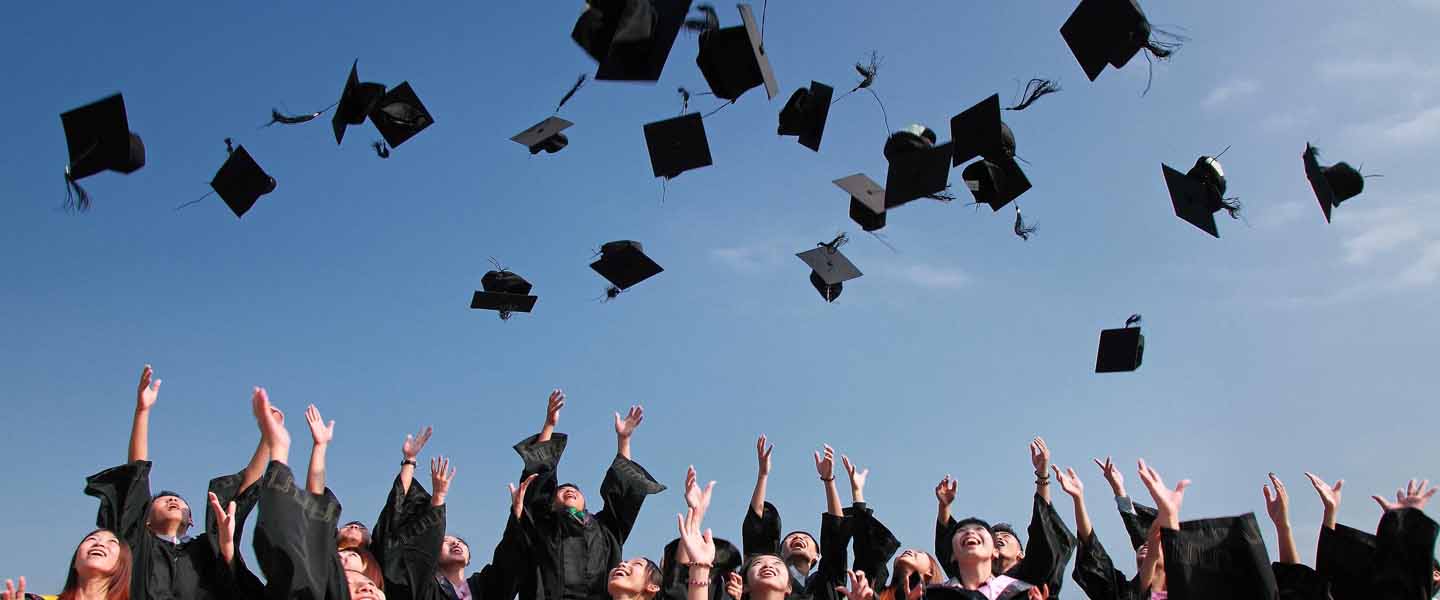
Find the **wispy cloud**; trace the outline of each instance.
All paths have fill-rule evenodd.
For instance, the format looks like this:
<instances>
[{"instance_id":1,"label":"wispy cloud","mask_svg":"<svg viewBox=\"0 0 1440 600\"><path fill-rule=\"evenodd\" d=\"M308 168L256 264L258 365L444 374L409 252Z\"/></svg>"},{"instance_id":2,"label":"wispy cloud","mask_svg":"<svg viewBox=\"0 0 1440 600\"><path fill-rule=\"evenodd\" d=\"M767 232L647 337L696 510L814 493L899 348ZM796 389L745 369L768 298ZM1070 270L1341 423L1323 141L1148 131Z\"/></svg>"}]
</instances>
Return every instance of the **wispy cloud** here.
<instances>
[{"instance_id":1,"label":"wispy cloud","mask_svg":"<svg viewBox=\"0 0 1440 600\"><path fill-rule=\"evenodd\" d=\"M1313 107L1306 108L1293 108L1268 116L1261 120L1260 127L1267 133L1278 133L1298 130L1308 125L1319 118L1319 111Z\"/></svg>"},{"instance_id":2,"label":"wispy cloud","mask_svg":"<svg viewBox=\"0 0 1440 600\"><path fill-rule=\"evenodd\" d=\"M1215 110L1232 101L1258 93L1262 87L1258 81L1247 79L1241 79L1224 83L1214 88L1202 101L1201 106L1208 110Z\"/></svg>"},{"instance_id":3,"label":"wispy cloud","mask_svg":"<svg viewBox=\"0 0 1440 600\"><path fill-rule=\"evenodd\" d=\"M912 264L888 270L893 276L902 281L921 288L935 290L953 290L963 288L971 282L971 277L960 269L948 267L941 267L924 264Z\"/></svg>"},{"instance_id":4,"label":"wispy cloud","mask_svg":"<svg viewBox=\"0 0 1440 600\"><path fill-rule=\"evenodd\" d=\"M1403 286L1411 287L1428 286L1440 279L1440 240L1431 240L1424 245L1419 257L1408 267L1399 274L1397 283Z\"/></svg>"},{"instance_id":5,"label":"wispy cloud","mask_svg":"<svg viewBox=\"0 0 1440 600\"><path fill-rule=\"evenodd\" d=\"M1295 200L1290 200L1271 206L1264 206L1252 212L1252 222L1255 226L1263 228L1280 228L1294 223L1302 218L1310 210L1320 210L1312 204Z\"/></svg>"},{"instance_id":6,"label":"wispy cloud","mask_svg":"<svg viewBox=\"0 0 1440 600\"><path fill-rule=\"evenodd\" d=\"M710 249L709 254L712 260L742 273L755 273L773 270L780 266L783 260L788 257L793 256L793 252L788 252L777 242L762 242L738 246Z\"/></svg>"},{"instance_id":7,"label":"wispy cloud","mask_svg":"<svg viewBox=\"0 0 1440 600\"><path fill-rule=\"evenodd\" d=\"M1398 122L1383 130L1383 136L1390 141L1405 144L1420 144L1440 139L1440 106L1436 106L1406 117L1400 117Z\"/></svg>"},{"instance_id":8,"label":"wispy cloud","mask_svg":"<svg viewBox=\"0 0 1440 600\"><path fill-rule=\"evenodd\" d=\"M1399 203L1380 209L1346 213L1343 206L1337 210L1337 226L1342 229L1343 262L1347 265L1366 268L1368 272L1384 278L1380 283L1381 287L1394 290L1430 285L1440 276L1440 218L1434 210L1435 201L1440 198L1430 194L1415 201Z\"/></svg>"}]
</instances>

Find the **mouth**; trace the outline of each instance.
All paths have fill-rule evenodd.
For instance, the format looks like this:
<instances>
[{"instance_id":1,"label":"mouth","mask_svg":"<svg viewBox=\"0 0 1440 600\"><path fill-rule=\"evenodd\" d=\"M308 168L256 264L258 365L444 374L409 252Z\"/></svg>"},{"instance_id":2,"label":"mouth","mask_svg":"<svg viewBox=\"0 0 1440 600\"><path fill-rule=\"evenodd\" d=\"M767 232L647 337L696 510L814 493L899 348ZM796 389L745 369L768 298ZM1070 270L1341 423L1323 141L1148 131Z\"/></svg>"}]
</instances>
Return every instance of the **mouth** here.
<instances>
[{"instance_id":1,"label":"mouth","mask_svg":"<svg viewBox=\"0 0 1440 600\"><path fill-rule=\"evenodd\" d=\"M757 572L758 576L762 578L769 578L774 577L779 575L778 570L771 566L762 566Z\"/></svg>"},{"instance_id":2,"label":"mouth","mask_svg":"<svg viewBox=\"0 0 1440 600\"><path fill-rule=\"evenodd\" d=\"M618 567L611 570L609 579L617 579L629 576L628 570L622 567Z\"/></svg>"},{"instance_id":3,"label":"mouth","mask_svg":"<svg viewBox=\"0 0 1440 600\"><path fill-rule=\"evenodd\" d=\"M108 556L107 551L102 547L97 547L90 549L86 554L87 557L100 558L104 558Z\"/></svg>"},{"instance_id":4,"label":"mouth","mask_svg":"<svg viewBox=\"0 0 1440 600\"><path fill-rule=\"evenodd\" d=\"M907 550L903 552L900 554L901 558L914 557L915 553L911 550Z\"/></svg>"},{"instance_id":5,"label":"mouth","mask_svg":"<svg viewBox=\"0 0 1440 600\"><path fill-rule=\"evenodd\" d=\"M966 535L962 540L962 547L978 547L982 546L982 541L979 536L973 535Z\"/></svg>"},{"instance_id":6,"label":"mouth","mask_svg":"<svg viewBox=\"0 0 1440 600\"><path fill-rule=\"evenodd\" d=\"M454 556L463 556L463 548L456 546L456 547L452 547L449 551L450 554Z\"/></svg>"}]
</instances>

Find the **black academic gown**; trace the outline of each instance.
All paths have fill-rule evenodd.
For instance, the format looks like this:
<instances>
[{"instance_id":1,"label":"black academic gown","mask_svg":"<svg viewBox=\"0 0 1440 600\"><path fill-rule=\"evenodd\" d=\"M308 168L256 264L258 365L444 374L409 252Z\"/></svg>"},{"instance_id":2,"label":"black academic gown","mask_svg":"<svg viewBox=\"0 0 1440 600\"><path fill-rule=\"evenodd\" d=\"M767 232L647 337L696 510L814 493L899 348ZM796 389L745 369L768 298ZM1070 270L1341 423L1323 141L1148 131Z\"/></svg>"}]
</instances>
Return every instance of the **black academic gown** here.
<instances>
[{"instance_id":1,"label":"black academic gown","mask_svg":"<svg viewBox=\"0 0 1440 600\"><path fill-rule=\"evenodd\" d=\"M791 581L792 592L786 600L837 600L840 596L834 588L846 585L846 565L848 561L849 525L847 518L822 513L821 533L819 542L820 562L804 581ZM763 515L757 516L748 507L742 525L742 547L746 557L756 554L771 554L780 555L781 533L781 520L777 509L771 503L765 502Z\"/></svg>"},{"instance_id":2,"label":"black academic gown","mask_svg":"<svg viewBox=\"0 0 1440 600\"><path fill-rule=\"evenodd\" d=\"M688 596L689 567L676 560L680 542L678 538L668 543L665 547L661 562L662 572L661 590L656 596L658 600L685 600ZM727 574L736 572L741 567L743 560L739 550L729 541L717 538L713 540L716 548L716 554L711 571L709 595L710 600L723 600L728 598L725 589Z\"/></svg>"},{"instance_id":3,"label":"black academic gown","mask_svg":"<svg viewBox=\"0 0 1440 600\"><path fill-rule=\"evenodd\" d=\"M1362 598L1429 599L1434 593L1431 576L1437 531L1436 523L1421 511L1413 508L1385 512L1375 536L1340 524L1333 530L1322 528L1316 558L1317 570L1331 585L1331 591L1335 600L1354 600Z\"/></svg>"},{"instance_id":4,"label":"black academic gown","mask_svg":"<svg viewBox=\"0 0 1440 600\"><path fill-rule=\"evenodd\" d=\"M206 533L176 543L160 538L149 531L145 524L152 499L149 478L152 462L136 461L131 463L107 469L87 478L85 493L101 500L96 522L98 527L110 530L131 549L133 560L131 584L131 598L147 600L166 600L170 599L227 600L233 597L227 574L222 571L214 529L214 516L210 514L206 500ZM238 497L239 474L213 479L209 487L225 502L237 500L237 514L254 506L256 494Z\"/></svg>"},{"instance_id":5,"label":"black academic gown","mask_svg":"<svg viewBox=\"0 0 1440 600\"><path fill-rule=\"evenodd\" d=\"M1028 539L1025 545L1024 558L1004 574L1037 587L1048 584L1052 600L1058 597L1063 582L1065 568L1074 552L1076 539L1051 503L1045 501L1038 493L1033 496L1032 517L1027 530ZM952 517L944 524L936 523L935 553L949 577L954 578L958 573L951 544L953 529L958 522Z\"/></svg>"},{"instance_id":6,"label":"black academic gown","mask_svg":"<svg viewBox=\"0 0 1440 600\"><path fill-rule=\"evenodd\" d=\"M372 531L370 551L380 566L384 580L386 597L390 600L415 600L436 598L436 574L446 526L447 511L445 506L431 506L432 497L419 482L412 481L408 491L403 490L398 475Z\"/></svg>"},{"instance_id":7,"label":"black academic gown","mask_svg":"<svg viewBox=\"0 0 1440 600\"><path fill-rule=\"evenodd\" d=\"M1166 528L1161 531L1161 546L1164 552L1167 590L1170 600L1191 600L1223 598L1234 600L1277 600L1278 592L1271 564L1253 512L1241 516L1196 520L1181 523L1179 531Z\"/></svg>"},{"instance_id":8,"label":"black academic gown","mask_svg":"<svg viewBox=\"0 0 1440 600\"><path fill-rule=\"evenodd\" d=\"M533 568L517 579L521 582L519 593L522 600L609 600L606 573L621 562L623 545L631 531L646 497L666 489L636 462L616 454L599 489L604 508L596 513L585 512L577 518L554 504L554 494L558 487L557 468L568 438L557 432L549 442L539 443L534 435L514 447L524 462L523 478L533 474L539 475L527 490L525 515L521 522Z\"/></svg>"},{"instance_id":9,"label":"black academic gown","mask_svg":"<svg viewBox=\"0 0 1440 600\"><path fill-rule=\"evenodd\" d=\"M1138 600L1149 597L1139 587L1138 578L1127 578L1121 570L1116 569L1110 557L1094 532L1088 539L1079 541L1078 554L1072 576L1083 592L1092 600Z\"/></svg>"},{"instance_id":10,"label":"black academic gown","mask_svg":"<svg viewBox=\"0 0 1440 600\"><path fill-rule=\"evenodd\" d=\"M853 542L854 559L852 570L865 573L872 586L878 591L887 585L891 560L899 549L900 542L886 526L874 516L874 511L868 507L866 503L856 503L843 511L848 525L845 529ZM896 600L904 600L903 595L899 595Z\"/></svg>"},{"instance_id":11,"label":"black academic gown","mask_svg":"<svg viewBox=\"0 0 1440 600\"><path fill-rule=\"evenodd\" d=\"M254 552L266 582L262 597L266 600L349 600L348 586L336 549L336 526L341 513L341 504L328 488L320 495L311 494L301 485L297 485L289 465L272 461L260 481L259 515L255 529Z\"/></svg>"}]
</instances>

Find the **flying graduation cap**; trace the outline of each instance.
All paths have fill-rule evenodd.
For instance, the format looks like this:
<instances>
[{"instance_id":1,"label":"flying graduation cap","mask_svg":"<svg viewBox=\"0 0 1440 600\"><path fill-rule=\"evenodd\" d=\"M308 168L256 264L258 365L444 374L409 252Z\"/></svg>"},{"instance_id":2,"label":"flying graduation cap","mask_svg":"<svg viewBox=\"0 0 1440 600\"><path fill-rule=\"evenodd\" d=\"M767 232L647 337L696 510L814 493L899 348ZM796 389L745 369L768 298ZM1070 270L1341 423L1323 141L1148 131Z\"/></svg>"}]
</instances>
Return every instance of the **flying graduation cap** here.
<instances>
[{"instance_id":1,"label":"flying graduation cap","mask_svg":"<svg viewBox=\"0 0 1440 600\"><path fill-rule=\"evenodd\" d=\"M1082 0L1060 29L1060 33L1090 80L1095 81L1107 65L1117 69L1123 68L1137 53L1144 51L1149 59L1167 59L1180 48L1179 37L1159 32L1173 39L1165 41L1155 39L1155 31L1136 0Z\"/></svg>"},{"instance_id":2,"label":"flying graduation cap","mask_svg":"<svg viewBox=\"0 0 1440 600\"><path fill-rule=\"evenodd\" d=\"M369 115L370 120L391 148L396 148L424 130L435 122L432 116L406 81L387 92L377 100Z\"/></svg>"},{"instance_id":3,"label":"flying graduation cap","mask_svg":"<svg viewBox=\"0 0 1440 600\"><path fill-rule=\"evenodd\" d=\"M568 138L564 135L563 131L574 125L571 121L553 115L509 139L515 142L526 146L532 155L536 154L542 151L553 154L560 151L568 145ZM582 74L562 98L555 109L555 115L583 87L587 79L586 75Z\"/></svg>"},{"instance_id":4,"label":"flying graduation cap","mask_svg":"<svg viewBox=\"0 0 1440 600\"><path fill-rule=\"evenodd\" d=\"M875 232L885 227L886 218L885 190L864 174L856 174L832 181L836 185L847 192L850 196L849 216L865 232Z\"/></svg>"},{"instance_id":5,"label":"flying graduation cap","mask_svg":"<svg viewBox=\"0 0 1440 600\"><path fill-rule=\"evenodd\" d=\"M578 19L570 37L590 56L599 63L595 78L599 80L642 81L658 81L676 38L690 10L691 0L588 0L585 10Z\"/></svg>"},{"instance_id":6,"label":"flying graduation cap","mask_svg":"<svg viewBox=\"0 0 1440 600\"><path fill-rule=\"evenodd\" d=\"M129 174L143 167L145 163L145 147L140 137L129 129L123 97L119 93L60 114L69 157L64 173L67 189L66 207L84 211L90 207L90 196L77 182L81 179L108 170Z\"/></svg>"},{"instance_id":7,"label":"flying graduation cap","mask_svg":"<svg viewBox=\"0 0 1440 600\"><path fill-rule=\"evenodd\" d=\"M1345 162L1341 162L1327 166L1321 166L1318 161L1319 150L1308 143L1302 158L1307 178L1318 200L1327 223L1331 221L1331 211L1344 201L1362 193L1364 186L1364 177L1359 170Z\"/></svg>"},{"instance_id":8,"label":"flying graduation cap","mask_svg":"<svg viewBox=\"0 0 1440 600\"><path fill-rule=\"evenodd\" d=\"M885 188L885 205L887 209L893 208L923 197L929 197L944 200L954 199L945 195L953 153L952 142L936 146L936 134L929 128L919 124L915 124L889 135L882 152L889 163Z\"/></svg>"},{"instance_id":9,"label":"flying graduation cap","mask_svg":"<svg viewBox=\"0 0 1440 600\"><path fill-rule=\"evenodd\" d=\"M996 211L1013 201L1030 189L1031 184L1015 159L1016 143L1012 130L1002 119L999 95L995 94L953 117L950 122L954 152L951 163L957 167L979 156L983 159L966 167L962 174L977 203L984 203Z\"/></svg>"},{"instance_id":10,"label":"flying graduation cap","mask_svg":"<svg viewBox=\"0 0 1440 600\"><path fill-rule=\"evenodd\" d=\"M363 124L366 119L386 92L386 86L378 83L360 81L358 75L358 58L352 66L331 120L333 132L338 145L342 142L347 126Z\"/></svg>"},{"instance_id":11,"label":"flying graduation cap","mask_svg":"<svg viewBox=\"0 0 1440 600\"><path fill-rule=\"evenodd\" d=\"M1144 349L1144 339L1139 324L1142 317L1138 314L1130 316L1123 328L1102 330L1100 337L1095 372L1100 373L1126 372L1135 371L1141 366Z\"/></svg>"},{"instance_id":12,"label":"flying graduation cap","mask_svg":"<svg viewBox=\"0 0 1440 600\"><path fill-rule=\"evenodd\" d=\"M1162 163L1162 170L1175 212L1178 217L1219 239L1214 213L1225 210L1234 218L1238 218L1241 206L1237 200L1224 197L1227 187L1223 168L1215 157L1201 156L1190 170L1184 174Z\"/></svg>"},{"instance_id":13,"label":"flying graduation cap","mask_svg":"<svg viewBox=\"0 0 1440 600\"><path fill-rule=\"evenodd\" d=\"M702 117L698 112L684 115L644 125L644 133L654 176L669 179L687 171L713 165Z\"/></svg>"},{"instance_id":14,"label":"flying graduation cap","mask_svg":"<svg viewBox=\"0 0 1440 600\"><path fill-rule=\"evenodd\" d=\"M273 191L277 185L276 180L265 172L241 144L233 149L212 180L211 187L239 219L254 206L260 197ZM231 141L226 139L227 147Z\"/></svg>"},{"instance_id":15,"label":"flying graduation cap","mask_svg":"<svg viewBox=\"0 0 1440 600\"><path fill-rule=\"evenodd\" d=\"M813 80L808 88L800 88L795 91L780 112L777 133L782 136L798 136L798 143L818 153L824 132L834 91L832 87Z\"/></svg>"},{"instance_id":16,"label":"flying graduation cap","mask_svg":"<svg viewBox=\"0 0 1440 600\"><path fill-rule=\"evenodd\" d=\"M750 89L763 85L770 100L779 94L779 87L764 47L762 34L749 4L739 3L738 7L743 24L727 28L707 27L699 35L699 51L696 62L715 96L733 102Z\"/></svg>"},{"instance_id":17,"label":"flying graduation cap","mask_svg":"<svg viewBox=\"0 0 1440 600\"><path fill-rule=\"evenodd\" d=\"M644 253L642 244L636 241L622 240L607 243L601 246L599 259L589 266L608 281L611 285L606 291L606 299L612 299L625 290L664 271L664 269Z\"/></svg>"},{"instance_id":18,"label":"flying graduation cap","mask_svg":"<svg viewBox=\"0 0 1440 600\"><path fill-rule=\"evenodd\" d=\"M831 241L818 243L816 248L796 254L804 263L811 268L810 281L818 293L828 302L832 302L843 292L843 282L863 276L860 270L846 257L838 249L849 240L843 232Z\"/></svg>"},{"instance_id":19,"label":"flying graduation cap","mask_svg":"<svg viewBox=\"0 0 1440 600\"><path fill-rule=\"evenodd\" d=\"M496 310L502 320L508 320L514 312L531 312L539 297L530 294L532 285L522 277L497 265L497 269L489 271L482 276L482 291L474 292L470 309Z\"/></svg>"}]
</instances>

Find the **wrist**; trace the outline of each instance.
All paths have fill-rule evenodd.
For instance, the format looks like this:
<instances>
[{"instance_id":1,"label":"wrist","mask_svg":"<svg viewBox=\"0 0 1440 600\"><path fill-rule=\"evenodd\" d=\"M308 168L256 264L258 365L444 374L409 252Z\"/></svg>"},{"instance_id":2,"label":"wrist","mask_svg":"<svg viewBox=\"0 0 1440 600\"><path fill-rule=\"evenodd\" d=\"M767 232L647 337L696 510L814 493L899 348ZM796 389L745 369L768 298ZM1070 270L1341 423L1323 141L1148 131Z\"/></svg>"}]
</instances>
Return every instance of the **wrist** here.
<instances>
[{"instance_id":1,"label":"wrist","mask_svg":"<svg viewBox=\"0 0 1440 600\"><path fill-rule=\"evenodd\" d=\"M833 484L836 478L832 475L828 477L825 476L820 474L819 479L828 484Z\"/></svg>"},{"instance_id":2,"label":"wrist","mask_svg":"<svg viewBox=\"0 0 1440 600\"><path fill-rule=\"evenodd\" d=\"M405 456L402 461L401 466L404 467L412 467L412 468L417 466L417 462L415 458L411 456Z\"/></svg>"}]
</instances>

